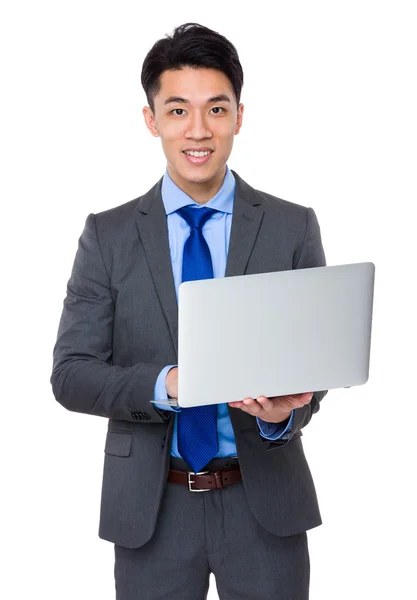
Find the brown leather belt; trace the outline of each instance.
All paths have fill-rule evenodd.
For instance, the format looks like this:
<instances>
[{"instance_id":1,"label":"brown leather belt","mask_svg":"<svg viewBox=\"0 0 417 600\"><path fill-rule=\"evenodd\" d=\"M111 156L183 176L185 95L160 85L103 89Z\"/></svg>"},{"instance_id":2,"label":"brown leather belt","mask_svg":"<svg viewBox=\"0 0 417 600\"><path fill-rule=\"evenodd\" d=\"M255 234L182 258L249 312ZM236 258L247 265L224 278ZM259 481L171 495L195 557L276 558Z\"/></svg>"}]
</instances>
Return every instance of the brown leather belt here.
<instances>
[{"instance_id":1,"label":"brown leather belt","mask_svg":"<svg viewBox=\"0 0 417 600\"><path fill-rule=\"evenodd\" d=\"M242 479L239 464L235 467L222 469L214 472L204 471L197 473L182 471L171 469L169 471L168 478L168 482L176 483L186 485L191 492L198 492L209 491L215 489L220 489L228 485L239 482Z\"/></svg>"}]
</instances>

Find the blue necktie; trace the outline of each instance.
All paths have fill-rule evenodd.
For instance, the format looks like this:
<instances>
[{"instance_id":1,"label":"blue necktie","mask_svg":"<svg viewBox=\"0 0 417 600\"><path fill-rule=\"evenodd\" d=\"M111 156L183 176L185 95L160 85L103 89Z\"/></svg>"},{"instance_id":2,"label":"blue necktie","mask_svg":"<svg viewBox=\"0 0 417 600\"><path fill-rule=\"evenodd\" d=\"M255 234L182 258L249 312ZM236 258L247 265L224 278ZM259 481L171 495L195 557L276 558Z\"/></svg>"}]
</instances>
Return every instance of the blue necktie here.
<instances>
[{"instance_id":1,"label":"blue necktie","mask_svg":"<svg viewBox=\"0 0 417 600\"><path fill-rule=\"evenodd\" d=\"M217 420L217 404L204 406L184 408L178 414L178 448L181 455L196 474L218 453ZM197 208L191 205L182 208L177 211L191 228L190 234L184 245L182 272L182 282L187 281L213 278L212 262L209 248L202 232L203 225L216 211L207 207Z\"/></svg>"}]
</instances>

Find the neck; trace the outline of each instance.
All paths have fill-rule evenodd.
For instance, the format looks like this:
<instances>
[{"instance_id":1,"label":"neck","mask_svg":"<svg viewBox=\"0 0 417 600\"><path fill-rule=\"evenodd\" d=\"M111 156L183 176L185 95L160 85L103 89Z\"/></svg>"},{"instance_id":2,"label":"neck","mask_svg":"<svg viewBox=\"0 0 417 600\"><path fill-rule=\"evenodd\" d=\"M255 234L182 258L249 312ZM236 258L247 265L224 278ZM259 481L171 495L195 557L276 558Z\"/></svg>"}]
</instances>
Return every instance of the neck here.
<instances>
[{"instance_id":1,"label":"neck","mask_svg":"<svg viewBox=\"0 0 417 600\"><path fill-rule=\"evenodd\" d=\"M200 204L204 204L214 197L222 187L226 173L226 166L210 180L203 182L191 182L181 177L178 173L172 172L169 165L166 166L170 177L176 185L196 202Z\"/></svg>"}]
</instances>

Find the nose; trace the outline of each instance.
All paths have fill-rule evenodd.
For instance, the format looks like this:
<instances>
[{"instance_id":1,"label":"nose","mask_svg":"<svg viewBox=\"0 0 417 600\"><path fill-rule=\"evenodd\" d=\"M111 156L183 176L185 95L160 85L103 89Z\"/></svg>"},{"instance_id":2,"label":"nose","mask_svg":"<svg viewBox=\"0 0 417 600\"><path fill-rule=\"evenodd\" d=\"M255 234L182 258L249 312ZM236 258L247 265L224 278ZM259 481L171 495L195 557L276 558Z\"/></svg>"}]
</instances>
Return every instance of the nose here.
<instances>
[{"instance_id":1,"label":"nose","mask_svg":"<svg viewBox=\"0 0 417 600\"><path fill-rule=\"evenodd\" d=\"M211 138L212 134L203 116L199 111L196 111L191 114L185 134L186 138L196 139Z\"/></svg>"}]
</instances>

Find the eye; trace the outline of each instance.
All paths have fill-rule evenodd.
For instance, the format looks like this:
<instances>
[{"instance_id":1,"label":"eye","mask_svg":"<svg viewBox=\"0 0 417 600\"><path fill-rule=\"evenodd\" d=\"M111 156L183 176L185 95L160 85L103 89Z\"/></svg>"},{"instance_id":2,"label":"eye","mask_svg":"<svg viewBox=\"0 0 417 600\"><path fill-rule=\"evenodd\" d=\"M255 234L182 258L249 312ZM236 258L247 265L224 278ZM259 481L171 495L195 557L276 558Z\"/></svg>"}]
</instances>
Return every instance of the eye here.
<instances>
[{"instance_id":1,"label":"eye","mask_svg":"<svg viewBox=\"0 0 417 600\"><path fill-rule=\"evenodd\" d=\"M171 113L175 113L177 111L181 111L185 112L184 109L180 108L175 108L177 109L173 109L171 112ZM177 116L182 116L181 114L179 115L177 113Z\"/></svg>"},{"instance_id":2,"label":"eye","mask_svg":"<svg viewBox=\"0 0 417 600\"><path fill-rule=\"evenodd\" d=\"M210 110L219 110L224 112L225 110L224 108L220 107L212 107L214 108ZM216 112L215 114L221 114L220 112Z\"/></svg>"}]
</instances>

